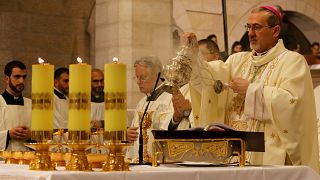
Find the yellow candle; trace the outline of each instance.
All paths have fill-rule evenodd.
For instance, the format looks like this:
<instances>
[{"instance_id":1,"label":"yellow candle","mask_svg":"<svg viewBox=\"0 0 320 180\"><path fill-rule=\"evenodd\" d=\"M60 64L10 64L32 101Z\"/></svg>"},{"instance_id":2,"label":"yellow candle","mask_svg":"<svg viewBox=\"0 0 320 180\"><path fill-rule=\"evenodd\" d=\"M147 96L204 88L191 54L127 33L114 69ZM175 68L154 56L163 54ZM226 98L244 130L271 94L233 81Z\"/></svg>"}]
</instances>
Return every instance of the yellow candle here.
<instances>
[{"instance_id":1,"label":"yellow candle","mask_svg":"<svg viewBox=\"0 0 320 180\"><path fill-rule=\"evenodd\" d=\"M111 64L104 64L104 82L105 88L104 86L105 98L105 131L126 131L126 64L115 62Z\"/></svg>"},{"instance_id":2,"label":"yellow candle","mask_svg":"<svg viewBox=\"0 0 320 180\"><path fill-rule=\"evenodd\" d=\"M53 131L53 93L54 87L53 89L54 81L54 65L44 64L40 64L32 65L32 120L31 131Z\"/></svg>"},{"instance_id":3,"label":"yellow candle","mask_svg":"<svg viewBox=\"0 0 320 180\"><path fill-rule=\"evenodd\" d=\"M91 65L84 63L80 63L76 64L71 64L69 67L69 98L68 131L85 131L90 132L90 116L91 82Z\"/></svg>"}]
</instances>

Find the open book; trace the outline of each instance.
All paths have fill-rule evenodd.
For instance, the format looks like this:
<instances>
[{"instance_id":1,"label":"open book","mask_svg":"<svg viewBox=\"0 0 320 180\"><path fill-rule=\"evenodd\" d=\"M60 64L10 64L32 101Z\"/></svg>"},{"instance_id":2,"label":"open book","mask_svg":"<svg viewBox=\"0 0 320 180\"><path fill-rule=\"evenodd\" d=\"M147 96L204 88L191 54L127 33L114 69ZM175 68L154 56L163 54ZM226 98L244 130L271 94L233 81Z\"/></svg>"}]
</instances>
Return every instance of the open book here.
<instances>
[{"instance_id":1,"label":"open book","mask_svg":"<svg viewBox=\"0 0 320 180\"><path fill-rule=\"evenodd\" d=\"M230 126L222 123L213 123L209 125L207 125L207 126L203 128L203 127L190 128L189 130L196 130L211 131L237 131L237 130Z\"/></svg>"}]
</instances>

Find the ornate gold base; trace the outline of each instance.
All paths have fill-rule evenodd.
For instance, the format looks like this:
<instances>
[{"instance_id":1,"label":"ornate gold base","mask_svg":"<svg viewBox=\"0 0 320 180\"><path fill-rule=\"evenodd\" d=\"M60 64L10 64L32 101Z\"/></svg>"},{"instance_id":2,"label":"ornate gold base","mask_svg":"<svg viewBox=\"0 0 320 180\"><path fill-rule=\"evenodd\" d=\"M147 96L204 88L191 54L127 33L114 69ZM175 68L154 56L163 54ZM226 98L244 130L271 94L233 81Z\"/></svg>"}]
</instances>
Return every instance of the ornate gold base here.
<instances>
[{"instance_id":1,"label":"ornate gold base","mask_svg":"<svg viewBox=\"0 0 320 180\"><path fill-rule=\"evenodd\" d=\"M6 159L5 162L7 164L18 164L19 161L17 159L9 158L10 159Z\"/></svg>"},{"instance_id":2,"label":"ornate gold base","mask_svg":"<svg viewBox=\"0 0 320 180\"><path fill-rule=\"evenodd\" d=\"M35 158L30 161L29 165L29 169L32 170L55 170L55 168L52 164L49 152L48 153L50 146L51 148L52 144L38 143L26 143L25 145L35 150Z\"/></svg>"},{"instance_id":3,"label":"ornate gold base","mask_svg":"<svg viewBox=\"0 0 320 180\"><path fill-rule=\"evenodd\" d=\"M81 152L74 152L73 154L72 152L71 158L69 162L66 166L66 170L73 171L92 171L92 167L89 164L86 156L85 153Z\"/></svg>"},{"instance_id":4,"label":"ornate gold base","mask_svg":"<svg viewBox=\"0 0 320 180\"><path fill-rule=\"evenodd\" d=\"M15 152L12 151L1 151L1 157L5 159L5 163L8 164L18 164L18 160L13 157L13 153Z\"/></svg>"},{"instance_id":5,"label":"ornate gold base","mask_svg":"<svg viewBox=\"0 0 320 180\"><path fill-rule=\"evenodd\" d=\"M5 159L5 163L8 164L15 164L24 165L28 165L30 162L30 160L22 159L8 158L9 159Z\"/></svg>"},{"instance_id":6,"label":"ornate gold base","mask_svg":"<svg viewBox=\"0 0 320 180\"><path fill-rule=\"evenodd\" d=\"M90 164L92 168L102 168L102 164L107 160L107 156L109 155L105 154L87 154L88 163Z\"/></svg>"},{"instance_id":7,"label":"ornate gold base","mask_svg":"<svg viewBox=\"0 0 320 180\"><path fill-rule=\"evenodd\" d=\"M56 167L61 166L66 166L65 159L65 153L59 152L51 152L50 155L51 161L53 165L54 166Z\"/></svg>"},{"instance_id":8,"label":"ornate gold base","mask_svg":"<svg viewBox=\"0 0 320 180\"><path fill-rule=\"evenodd\" d=\"M30 160L33 159L34 159L34 152L32 151L0 151L0 157L4 158L6 164L19 164L21 165L25 164L29 164Z\"/></svg>"},{"instance_id":9,"label":"ornate gold base","mask_svg":"<svg viewBox=\"0 0 320 180\"><path fill-rule=\"evenodd\" d=\"M74 144L84 144L89 142L90 136L90 131L77 131L69 130L68 133L68 141L73 143Z\"/></svg>"},{"instance_id":10,"label":"ornate gold base","mask_svg":"<svg viewBox=\"0 0 320 180\"><path fill-rule=\"evenodd\" d=\"M122 131L105 131L104 133L104 137L106 141L112 143L110 142L115 143L121 143L121 141L125 141L126 139L126 131L124 130Z\"/></svg>"},{"instance_id":11,"label":"ornate gold base","mask_svg":"<svg viewBox=\"0 0 320 180\"><path fill-rule=\"evenodd\" d=\"M29 169L32 170L55 170L55 167L52 165L50 157L49 152L45 152L43 151L41 152L36 152L35 157L36 158L31 161L30 161L29 165Z\"/></svg>"},{"instance_id":12,"label":"ornate gold base","mask_svg":"<svg viewBox=\"0 0 320 180\"><path fill-rule=\"evenodd\" d=\"M85 152L86 149L93 145L82 143L84 144L78 143L68 143L68 148L69 146L72 150L72 152L70 160L67 164L66 166L66 170L75 171L92 171L92 168L88 162Z\"/></svg>"},{"instance_id":13,"label":"ornate gold base","mask_svg":"<svg viewBox=\"0 0 320 180\"><path fill-rule=\"evenodd\" d=\"M53 131L36 131L32 130L31 133L31 139L37 141L39 143L46 143L49 141L47 140L52 140L53 135Z\"/></svg>"},{"instance_id":14,"label":"ornate gold base","mask_svg":"<svg viewBox=\"0 0 320 180\"><path fill-rule=\"evenodd\" d=\"M103 163L102 170L105 171L129 171L129 163L125 161L124 155L124 151L126 147L133 145L129 143L106 143L104 144L105 148L109 150L109 155L108 153L107 160Z\"/></svg>"}]
</instances>

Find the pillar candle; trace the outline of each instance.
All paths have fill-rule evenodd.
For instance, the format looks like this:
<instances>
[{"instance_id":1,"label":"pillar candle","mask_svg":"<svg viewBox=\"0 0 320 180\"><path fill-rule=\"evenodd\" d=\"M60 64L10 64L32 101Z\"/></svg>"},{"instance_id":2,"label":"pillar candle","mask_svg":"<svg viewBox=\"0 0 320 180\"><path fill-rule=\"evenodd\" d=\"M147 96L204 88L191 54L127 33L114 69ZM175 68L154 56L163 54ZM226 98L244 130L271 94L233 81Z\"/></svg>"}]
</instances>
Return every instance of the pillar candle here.
<instances>
[{"instance_id":1,"label":"pillar candle","mask_svg":"<svg viewBox=\"0 0 320 180\"><path fill-rule=\"evenodd\" d=\"M126 65L118 62L113 63L104 65L104 73L105 73L104 77L105 107L105 131L126 131L126 74Z\"/></svg>"},{"instance_id":2,"label":"pillar candle","mask_svg":"<svg viewBox=\"0 0 320 180\"><path fill-rule=\"evenodd\" d=\"M85 131L90 132L90 116L91 82L91 65L84 63L79 63L77 64L71 64L69 67L69 103L68 126L68 131Z\"/></svg>"},{"instance_id":3,"label":"pillar candle","mask_svg":"<svg viewBox=\"0 0 320 180\"><path fill-rule=\"evenodd\" d=\"M54 66L46 63L44 64L40 64L32 65L32 116L31 131L53 131L53 95L54 89L53 87L54 83L53 78L54 80Z\"/></svg>"}]
</instances>

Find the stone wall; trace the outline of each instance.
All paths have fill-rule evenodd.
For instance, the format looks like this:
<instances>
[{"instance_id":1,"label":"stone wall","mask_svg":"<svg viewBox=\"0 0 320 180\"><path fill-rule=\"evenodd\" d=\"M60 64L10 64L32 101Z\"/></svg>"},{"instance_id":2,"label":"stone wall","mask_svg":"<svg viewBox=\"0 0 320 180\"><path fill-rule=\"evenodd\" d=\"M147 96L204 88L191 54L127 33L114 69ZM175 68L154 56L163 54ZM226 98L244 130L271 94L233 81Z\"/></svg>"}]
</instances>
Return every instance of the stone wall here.
<instances>
[{"instance_id":1,"label":"stone wall","mask_svg":"<svg viewBox=\"0 0 320 180\"><path fill-rule=\"evenodd\" d=\"M251 9L264 5L279 5L286 11L292 11L301 15L300 19L291 22L298 27L305 35L310 42L316 41L320 41L320 15L319 11L320 7L320 0L226 0L227 12L228 36L228 41L229 49L234 41L241 39L245 32L244 27ZM209 34L215 33L218 37L218 44L220 49L224 50L223 18L222 13L222 0L199 0L195 1L191 0L173 0L173 17L178 27L179 27L184 31L192 31L196 33L199 39L204 38ZM317 22L317 26L315 26L313 22L309 21L308 19Z\"/></svg>"},{"instance_id":2,"label":"stone wall","mask_svg":"<svg viewBox=\"0 0 320 180\"><path fill-rule=\"evenodd\" d=\"M198 39L206 38L210 34L215 34L218 38L218 45L220 50L224 51L224 44L223 39L224 35L223 30L223 21L221 0L199 0L195 1L191 0L173 0L173 17L177 26L181 28L185 32L189 31L196 33Z\"/></svg>"},{"instance_id":3,"label":"stone wall","mask_svg":"<svg viewBox=\"0 0 320 180\"><path fill-rule=\"evenodd\" d=\"M37 63L38 57L42 58L47 62L53 64L57 67L67 66L71 63L75 62L78 55L86 62L94 62L94 51L90 53L90 34L92 35L95 31L88 31L89 18L95 5L95 0L22 0L1 0L0 3L0 65L1 77L3 77L3 69L6 63L12 59L18 59L24 62L28 68L28 82L25 93L26 96L30 97L31 85L31 65ZM3 81L1 81L1 87L4 88Z\"/></svg>"},{"instance_id":4,"label":"stone wall","mask_svg":"<svg viewBox=\"0 0 320 180\"><path fill-rule=\"evenodd\" d=\"M103 68L103 65L107 63L111 63L113 57L118 57L120 61L121 61L127 65L127 72L128 108L135 108L138 101L143 95L139 91L135 81L133 79L134 74L133 69L133 65L134 61L142 56L151 55L158 55L164 64L168 58L172 56L172 36L171 32L172 26L172 15L171 0L165 0L155 1L147 0L97 0L96 5L96 67Z\"/></svg>"},{"instance_id":5,"label":"stone wall","mask_svg":"<svg viewBox=\"0 0 320 180\"><path fill-rule=\"evenodd\" d=\"M177 29L181 32L191 31L196 33L199 39L206 38L206 36L213 33L217 35L220 50L224 52L224 32L223 27L222 4L222 0L118 0L97 0L96 7L96 54L95 65L99 68L103 68L103 64L111 62L113 56L117 56L122 61L127 64L127 74L128 104L129 108L134 108L137 102L142 96L132 78L134 74L132 66L135 59L143 55L154 54L158 55L164 64L172 55L172 32ZM244 26L251 9L263 5L273 5L278 4L282 6L284 10L293 11L310 18L315 22L320 23L320 15L317 10L320 6L320 0L226 0L227 11L228 37L228 41L229 49L234 41L240 40L245 33ZM312 25L301 16L300 20L295 21L296 25L301 27L309 41L320 41L320 27L316 27Z\"/></svg>"}]
</instances>

